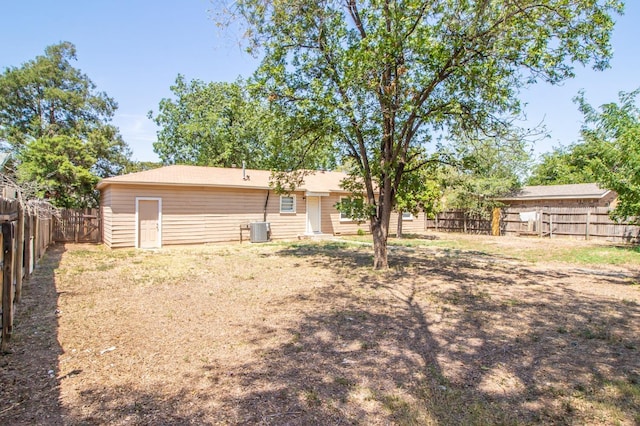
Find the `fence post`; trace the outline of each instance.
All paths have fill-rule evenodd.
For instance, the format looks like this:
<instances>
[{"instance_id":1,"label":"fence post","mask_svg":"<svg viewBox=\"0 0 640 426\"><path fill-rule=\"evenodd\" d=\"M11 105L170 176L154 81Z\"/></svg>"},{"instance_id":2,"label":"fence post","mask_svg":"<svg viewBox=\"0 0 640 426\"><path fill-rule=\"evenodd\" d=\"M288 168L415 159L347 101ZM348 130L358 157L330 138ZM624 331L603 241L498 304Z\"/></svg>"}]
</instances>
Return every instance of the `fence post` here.
<instances>
[{"instance_id":1,"label":"fence post","mask_svg":"<svg viewBox=\"0 0 640 426\"><path fill-rule=\"evenodd\" d=\"M25 242L24 241L24 231L25 213L24 208L20 205L18 205L18 217L16 237L17 242L16 263L16 280L15 301L20 303L23 280L24 275L25 275L23 266L24 262L24 256L23 258Z\"/></svg>"},{"instance_id":2,"label":"fence post","mask_svg":"<svg viewBox=\"0 0 640 426\"><path fill-rule=\"evenodd\" d=\"M585 240L589 240L590 238L589 234L590 234L590 211L587 211L586 217L585 232Z\"/></svg>"},{"instance_id":3,"label":"fence post","mask_svg":"<svg viewBox=\"0 0 640 426\"><path fill-rule=\"evenodd\" d=\"M78 243L79 239L80 227L80 214L78 211L74 211L72 215L74 224L74 243Z\"/></svg>"},{"instance_id":4,"label":"fence post","mask_svg":"<svg viewBox=\"0 0 640 426\"><path fill-rule=\"evenodd\" d=\"M10 337L12 325L13 293L12 271L13 259L13 242L11 233L12 227L10 222L2 222L3 250L3 272L2 311L2 327L0 348L0 352L6 352L8 341Z\"/></svg>"},{"instance_id":5,"label":"fence post","mask_svg":"<svg viewBox=\"0 0 640 426\"><path fill-rule=\"evenodd\" d=\"M25 276L31 276L32 261L33 255L31 238L32 240L32 222L33 220L31 214L26 217L25 223L24 234L26 243L25 246L24 259L25 257Z\"/></svg>"},{"instance_id":6,"label":"fence post","mask_svg":"<svg viewBox=\"0 0 640 426\"><path fill-rule=\"evenodd\" d=\"M37 214L34 219L33 234L33 250L35 255L33 259L34 266L38 261L42 255L42 251L40 248L40 219Z\"/></svg>"},{"instance_id":7,"label":"fence post","mask_svg":"<svg viewBox=\"0 0 640 426\"><path fill-rule=\"evenodd\" d=\"M500 223L501 209L497 207L493 209L492 220L492 235L495 236L499 236L500 234Z\"/></svg>"},{"instance_id":8,"label":"fence post","mask_svg":"<svg viewBox=\"0 0 640 426\"><path fill-rule=\"evenodd\" d=\"M539 235L539 237L542 237L543 236L543 232L542 228L543 222L542 218L543 212L541 209L536 209L537 211L537 223Z\"/></svg>"}]
</instances>

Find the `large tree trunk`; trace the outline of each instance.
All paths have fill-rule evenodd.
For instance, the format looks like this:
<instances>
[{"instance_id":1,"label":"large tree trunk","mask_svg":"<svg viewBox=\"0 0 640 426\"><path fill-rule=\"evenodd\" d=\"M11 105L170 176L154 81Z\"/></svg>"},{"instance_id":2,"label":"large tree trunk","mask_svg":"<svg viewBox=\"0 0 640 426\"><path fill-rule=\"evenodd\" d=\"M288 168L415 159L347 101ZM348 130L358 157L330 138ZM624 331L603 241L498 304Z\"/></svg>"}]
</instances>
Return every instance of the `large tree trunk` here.
<instances>
[{"instance_id":1,"label":"large tree trunk","mask_svg":"<svg viewBox=\"0 0 640 426\"><path fill-rule=\"evenodd\" d=\"M388 268L387 245L387 241L388 233L381 223L377 222L372 226L372 230L374 253L374 269L381 269Z\"/></svg>"},{"instance_id":2,"label":"large tree trunk","mask_svg":"<svg viewBox=\"0 0 640 426\"><path fill-rule=\"evenodd\" d=\"M374 254L374 269L383 269L388 268L387 244L392 206L392 201L388 195L382 193L379 202L377 215L372 219L371 228L373 238ZM387 194L391 192L390 190Z\"/></svg>"},{"instance_id":3,"label":"large tree trunk","mask_svg":"<svg viewBox=\"0 0 640 426\"><path fill-rule=\"evenodd\" d=\"M398 214L397 228L396 237L399 238L403 238L403 232L402 228L403 224L403 213L401 210Z\"/></svg>"}]
</instances>

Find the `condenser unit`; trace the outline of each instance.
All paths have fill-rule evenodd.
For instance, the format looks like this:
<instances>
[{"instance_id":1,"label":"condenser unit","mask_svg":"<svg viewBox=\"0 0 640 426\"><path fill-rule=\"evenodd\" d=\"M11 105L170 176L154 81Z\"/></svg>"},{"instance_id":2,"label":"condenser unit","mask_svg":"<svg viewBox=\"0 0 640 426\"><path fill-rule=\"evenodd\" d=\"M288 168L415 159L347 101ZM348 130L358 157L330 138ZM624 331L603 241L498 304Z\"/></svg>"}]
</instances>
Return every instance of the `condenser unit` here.
<instances>
[{"instance_id":1,"label":"condenser unit","mask_svg":"<svg viewBox=\"0 0 640 426\"><path fill-rule=\"evenodd\" d=\"M266 222L254 222L250 224L250 240L252 243L265 242L269 241L270 237L270 223Z\"/></svg>"}]
</instances>

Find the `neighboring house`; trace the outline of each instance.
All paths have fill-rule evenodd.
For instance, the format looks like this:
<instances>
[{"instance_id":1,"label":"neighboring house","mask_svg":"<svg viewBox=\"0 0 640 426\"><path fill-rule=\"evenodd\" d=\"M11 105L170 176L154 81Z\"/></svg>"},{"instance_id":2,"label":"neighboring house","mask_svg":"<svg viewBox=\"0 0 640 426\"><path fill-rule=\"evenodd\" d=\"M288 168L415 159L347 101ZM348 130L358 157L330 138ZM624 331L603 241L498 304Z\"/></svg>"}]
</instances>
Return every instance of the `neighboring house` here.
<instances>
[{"instance_id":1,"label":"neighboring house","mask_svg":"<svg viewBox=\"0 0 640 426\"><path fill-rule=\"evenodd\" d=\"M336 203L349 194L340 187L341 181L346 177L345 173L316 171L306 176L302 185L289 194L277 194L270 188L270 171L174 165L136 173L103 179L99 184L103 222L103 242L110 247L129 247L154 248L177 244L197 244L240 240L241 229L252 222L269 222L271 237L275 239L290 239L304 236L354 234L360 229L368 232L368 223L359 224L341 214L335 207ZM424 216L414 217L406 214L402 226L407 233L424 231ZM394 213L390 229L394 229L398 217Z\"/></svg>"},{"instance_id":2,"label":"neighboring house","mask_svg":"<svg viewBox=\"0 0 640 426\"><path fill-rule=\"evenodd\" d=\"M5 164L6 164L11 157L13 155L9 152L0 152L0 169L4 169Z\"/></svg>"},{"instance_id":3,"label":"neighboring house","mask_svg":"<svg viewBox=\"0 0 640 426\"><path fill-rule=\"evenodd\" d=\"M17 198L18 194L15 185L8 185L7 179L3 177L0 182L0 196L4 198ZM6 168L7 164L12 157L12 153L8 152L0 152L0 173L5 174L9 174ZM4 141L0 140L0 146L8 144Z\"/></svg>"},{"instance_id":4,"label":"neighboring house","mask_svg":"<svg viewBox=\"0 0 640 426\"><path fill-rule=\"evenodd\" d=\"M586 184L572 184L540 186L526 186L517 192L508 196L497 199L510 207L519 208L527 208L574 207L607 207L614 208L617 195L614 191L600 188L596 183L588 183Z\"/></svg>"}]
</instances>

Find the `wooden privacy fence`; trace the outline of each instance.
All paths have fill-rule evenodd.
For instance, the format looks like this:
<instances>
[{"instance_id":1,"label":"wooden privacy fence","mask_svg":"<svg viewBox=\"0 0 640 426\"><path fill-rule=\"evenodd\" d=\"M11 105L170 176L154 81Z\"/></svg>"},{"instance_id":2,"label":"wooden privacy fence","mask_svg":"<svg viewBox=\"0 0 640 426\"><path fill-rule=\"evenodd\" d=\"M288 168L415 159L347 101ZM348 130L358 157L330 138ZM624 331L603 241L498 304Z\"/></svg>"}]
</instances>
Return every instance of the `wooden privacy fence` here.
<instances>
[{"instance_id":1,"label":"wooden privacy fence","mask_svg":"<svg viewBox=\"0 0 640 426\"><path fill-rule=\"evenodd\" d=\"M42 256L51 242L52 220L51 210L44 201L40 207L38 203L30 204L31 208L26 210L19 204L17 200L0 198L0 239L2 268L0 294L2 300L0 352L5 352L12 332L15 304L19 302L21 297L23 280L29 277L33 270L36 263Z\"/></svg>"},{"instance_id":2,"label":"wooden privacy fence","mask_svg":"<svg viewBox=\"0 0 640 426\"><path fill-rule=\"evenodd\" d=\"M438 213L433 219L426 219L425 226L427 230L432 229L437 231L454 232L477 234L491 234L492 224L491 220L480 217L482 216L470 214L463 210L452 210Z\"/></svg>"},{"instance_id":3,"label":"wooden privacy fence","mask_svg":"<svg viewBox=\"0 0 640 426\"><path fill-rule=\"evenodd\" d=\"M609 217L610 208L602 207L581 207L565 208L557 207L533 208L514 208L510 207L499 210L499 221L495 221L492 227L492 219L472 216L461 210L441 212L435 218L426 220L426 228L441 231L483 234L490 234L498 228L498 235L533 235L543 237L565 237L589 239L598 239L616 242L625 242L636 243L640 242L640 226L616 222Z\"/></svg>"},{"instance_id":4,"label":"wooden privacy fence","mask_svg":"<svg viewBox=\"0 0 640 426\"><path fill-rule=\"evenodd\" d=\"M101 238L102 234L101 229L101 218L99 209L85 209L81 210L63 209L54 217L53 226L53 240L57 242L71 242L96 243L101 242Z\"/></svg>"},{"instance_id":5,"label":"wooden privacy fence","mask_svg":"<svg viewBox=\"0 0 640 426\"><path fill-rule=\"evenodd\" d=\"M606 207L576 207L564 208L556 207L535 209L527 208L511 208L503 210L502 227L504 234L531 235L554 237L566 237L602 240L617 242L628 242L635 243L640 242L640 226L612 220L609 215L610 209Z\"/></svg>"}]
</instances>

